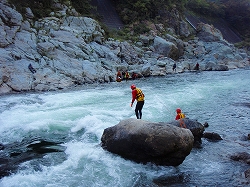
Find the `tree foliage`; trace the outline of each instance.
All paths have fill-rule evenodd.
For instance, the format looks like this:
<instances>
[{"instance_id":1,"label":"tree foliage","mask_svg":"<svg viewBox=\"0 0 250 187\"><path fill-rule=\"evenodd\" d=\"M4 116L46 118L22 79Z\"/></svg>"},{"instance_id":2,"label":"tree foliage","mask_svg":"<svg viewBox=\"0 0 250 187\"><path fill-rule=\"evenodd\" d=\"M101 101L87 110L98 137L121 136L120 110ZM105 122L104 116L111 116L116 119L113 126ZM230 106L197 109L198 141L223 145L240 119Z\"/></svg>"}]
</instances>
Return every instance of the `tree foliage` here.
<instances>
[{"instance_id":1,"label":"tree foliage","mask_svg":"<svg viewBox=\"0 0 250 187\"><path fill-rule=\"evenodd\" d=\"M78 12L83 15L91 15L93 10L94 10L94 8L91 4L91 0L71 0L72 5L76 10Z\"/></svg>"},{"instance_id":2,"label":"tree foliage","mask_svg":"<svg viewBox=\"0 0 250 187\"><path fill-rule=\"evenodd\" d=\"M165 13L175 8L180 12L182 12L188 9L203 15L207 17L218 18L223 18L236 30L245 38L250 38L250 0L156 0L110 0L114 3L121 18L125 24L137 23L146 20L155 20L159 18L167 20L169 15ZM18 11L22 13L25 17L26 8L30 7L35 16L35 19L37 19L48 16L52 11L56 11L56 9L53 5L54 0L9 0L10 3L14 4ZM85 16L90 16L93 12L94 8L90 5L92 0L58 0L59 3L69 3L80 13ZM93 15L90 17L94 17Z\"/></svg>"},{"instance_id":3,"label":"tree foliage","mask_svg":"<svg viewBox=\"0 0 250 187\"><path fill-rule=\"evenodd\" d=\"M17 0L9 0L9 2L15 5L16 9L24 15L25 15L26 10L24 10L28 7L31 8L32 11L36 18L41 18L47 16L51 11L51 0L21 0L23 1Z\"/></svg>"},{"instance_id":4,"label":"tree foliage","mask_svg":"<svg viewBox=\"0 0 250 187\"><path fill-rule=\"evenodd\" d=\"M157 0L159 1L151 0L113 0L114 4L116 5L117 9L120 14L121 17L126 24L129 24L138 21L155 19L156 17L160 15L160 12L163 12L172 8L175 7L180 11L183 11L187 0Z\"/></svg>"},{"instance_id":5,"label":"tree foliage","mask_svg":"<svg viewBox=\"0 0 250 187\"><path fill-rule=\"evenodd\" d=\"M35 17L35 19L37 19L49 16L50 13L57 10L58 9L54 7L56 6L53 6L54 0L9 0L9 2L13 4L17 9L20 12L25 16L26 9L27 7L31 8L32 11ZM69 4L71 3L74 8L80 13L84 15L89 15L93 7L90 5L90 1L92 0L58 0L59 3L65 4Z\"/></svg>"},{"instance_id":6,"label":"tree foliage","mask_svg":"<svg viewBox=\"0 0 250 187\"><path fill-rule=\"evenodd\" d=\"M191 10L199 14L206 15L206 16L219 17L223 17L224 15L224 13L223 4L218 3L214 1L202 0L189 0L186 6L189 10Z\"/></svg>"}]
</instances>

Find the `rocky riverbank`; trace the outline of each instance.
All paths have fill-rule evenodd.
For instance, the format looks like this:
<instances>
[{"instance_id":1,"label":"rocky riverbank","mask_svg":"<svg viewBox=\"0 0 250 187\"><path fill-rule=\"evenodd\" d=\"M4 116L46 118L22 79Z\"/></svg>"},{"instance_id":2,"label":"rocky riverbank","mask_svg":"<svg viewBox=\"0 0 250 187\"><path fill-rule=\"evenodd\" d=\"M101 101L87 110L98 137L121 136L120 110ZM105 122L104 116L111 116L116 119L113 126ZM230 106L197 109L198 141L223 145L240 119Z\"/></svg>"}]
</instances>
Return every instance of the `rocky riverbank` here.
<instances>
[{"instance_id":1,"label":"rocky riverbank","mask_svg":"<svg viewBox=\"0 0 250 187\"><path fill-rule=\"evenodd\" d=\"M224 40L220 31L210 25L200 23L197 31L193 31L184 20L180 20L180 34L178 35L170 28L165 28L160 24L153 24L150 34L140 36L137 42L133 43L129 41L119 41L112 38L105 38L105 32L97 21L90 18L81 16L69 5L67 6L56 2L53 6L57 7L58 12L51 12L50 17L46 17L37 21L33 21L34 16L30 8L26 8L26 12L25 17L21 14L5 0L0 2L0 30L1 34L0 41L0 94L27 91L44 91L64 89L78 85L109 82L116 81L116 73L118 70L122 71L135 72L145 77L152 76L162 76L172 73L179 73L187 71L193 71L197 62L200 64L199 69L203 71L209 71L214 70L218 71L244 67L250 64L248 55L245 51L237 49L231 44ZM195 33L195 37L187 41L181 40L179 36L188 38ZM172 70L174 62L177 65L176 72Z\"/></svg>"}]
</instances>

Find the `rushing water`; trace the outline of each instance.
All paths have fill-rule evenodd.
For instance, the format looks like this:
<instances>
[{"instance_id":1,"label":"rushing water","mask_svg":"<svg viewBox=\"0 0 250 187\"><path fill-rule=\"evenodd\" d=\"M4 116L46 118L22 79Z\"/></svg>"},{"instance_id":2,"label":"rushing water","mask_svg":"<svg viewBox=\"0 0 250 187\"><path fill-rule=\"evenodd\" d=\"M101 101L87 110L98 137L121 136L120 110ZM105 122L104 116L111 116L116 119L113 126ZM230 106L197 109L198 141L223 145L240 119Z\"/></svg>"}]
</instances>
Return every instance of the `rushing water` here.
<instances>
[{"instance_id":1,"label":"rushing water","mask_svg":"<svg viewBox=\"0 0 250 187\"><path fill-rule=\"evenodd\" d=\"M16 172L0 179L0 187L101 187L105 186L109 187L176 186L248 186L242 173L250 167L245 163L230 160L229 155L238 152L249 152L249 141L242 138L250 133L249 105L250 87L250 68L220 72L208 72L176 74L155 78L148 78L125 82L86 86L81 89L63 92L34 93L0 96L0 143L7 144L24 141L24 139L41 138L57 141L64 148L62 152L54 152L43 155L43 157L21 163ZM222 141L212 142L202 138L202 148L194 148L179 167L163 166L157 166L150 164L144 165L135 163L103 150L100 145L102 133L105 128L118 124L120 120L128 118L135 118L134 109L130 107L131 95L130 85L133 83L143 90L146 97L142 119L155 122L166 121L172 121L175 117L175 108L180 107L188 118L195 119L202 123L208 122L209 126L204 132L215 132L221 135Z\"/></svg>"}]
</instances>

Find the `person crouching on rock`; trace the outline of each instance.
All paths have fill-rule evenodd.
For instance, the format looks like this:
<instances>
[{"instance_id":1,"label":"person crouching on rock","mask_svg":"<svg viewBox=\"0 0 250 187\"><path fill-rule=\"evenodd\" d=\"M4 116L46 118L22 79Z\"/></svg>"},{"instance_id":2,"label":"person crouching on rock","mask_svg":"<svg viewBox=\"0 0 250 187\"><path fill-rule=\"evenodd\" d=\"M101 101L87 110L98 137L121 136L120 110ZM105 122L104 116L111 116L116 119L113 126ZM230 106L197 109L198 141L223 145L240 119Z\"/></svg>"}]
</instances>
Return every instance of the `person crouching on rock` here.
<instances>
[{"instance_id":1,"label":"person crouching on rock","mask_svg":"<svg viewBox=\"0 0 250 187\"><path fill-rule=\"evenodd\" d=\"M132 107L135 100L137 100L137 103L135 109L135 114L137 118L137 119L141 119L142 117L142 110L144 103L144 97L145 97L141 89L137 88L136 87L133 83L131 86L132 94L132 100L130 106Z\"/></svg>"},{"instance_id":2,"label":"person crouching on rock","mask_svg":"<svg viewBox=\"0 0 250 187\"><path fill-rule=\"evenodd\" d=\"M185 114L181 112L181 109L179 108L177 108L176 111L177 114L175 120L179 120L180 122L180 127L182 127L186 128L186 126L183 120L181 119L185 118Z\"/></svg>"}]
</instances>

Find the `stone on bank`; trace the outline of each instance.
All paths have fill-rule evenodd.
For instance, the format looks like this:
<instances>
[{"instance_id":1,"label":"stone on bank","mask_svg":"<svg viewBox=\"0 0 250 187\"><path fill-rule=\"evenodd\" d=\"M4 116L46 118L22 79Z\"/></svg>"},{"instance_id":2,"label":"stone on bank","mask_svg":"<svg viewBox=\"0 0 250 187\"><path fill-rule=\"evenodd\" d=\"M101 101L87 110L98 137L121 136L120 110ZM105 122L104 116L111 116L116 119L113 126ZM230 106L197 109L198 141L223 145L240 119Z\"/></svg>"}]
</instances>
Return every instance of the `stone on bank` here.
<instances>
[{"instance_id":1,"label":"stone on bank","mask_svg":"<svg viewBox=\"0 0 250 187\"><path fill-rule=\"evenodd\" d=\"M117 154L126 159L145 164L149 162L153 163L157 165L173 166L177 166L183 163L185 159L190 153L193 147L194 137L191 131L187 129L181 128L168 124L164 124L158 123L135 119L130 118L121 121L116 125L105 129L102 136L101 140L103 148L112 153Z\"/></svg>"}]
</instances>

